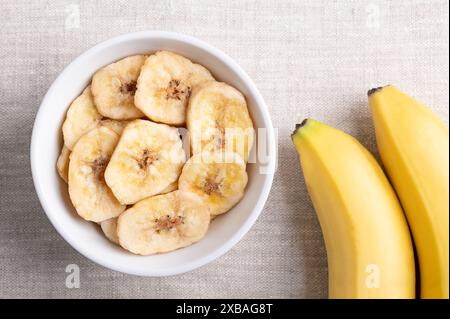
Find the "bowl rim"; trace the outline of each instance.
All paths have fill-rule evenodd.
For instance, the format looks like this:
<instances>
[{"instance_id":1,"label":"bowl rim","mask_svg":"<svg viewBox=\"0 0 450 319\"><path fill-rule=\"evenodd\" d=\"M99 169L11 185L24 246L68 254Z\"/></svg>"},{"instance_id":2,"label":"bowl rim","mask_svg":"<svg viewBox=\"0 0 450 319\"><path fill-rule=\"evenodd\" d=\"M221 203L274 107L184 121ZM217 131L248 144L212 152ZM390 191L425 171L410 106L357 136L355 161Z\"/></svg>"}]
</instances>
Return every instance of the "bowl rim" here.
<instances>
[{"instance_id":1,"label":"bowl rim","mask_svg":"<svg viewBox=\"0 0 450 319\"><path fill-rule=\"evenodd\" d=\"M174 275L184 273L198 268L207 264L223 255L238 243L251 228L261 213L268 198L274 177L276 161L276 147L274 131L268 108L261 94L254 83L245 71L229 56L217 48L195 37L175 32L163 31L140 31L115 36L92 47L78 56L60 72L49 88L40 105L35 118L32 131L30 149L30 160L33 183L41 205L50 222L59 234L77 251L87 258L104 267L124 273L140 276L146 276L157 277ZM44 127L43 108L54 93L56 84L60 78L77 66L79 61L97 53L110 46L125 41L140 39L148 40L154 38L163 38L183 42L198 47L222 61L237 74L247 85L255 99L256 104L266 124L268 148L273 151L268 154L268 170L264 179L262 190L249 216L241 226L232 235L213 251L200 258L187 263L164 270L157 271L150 269L141 271L103 259L71 238L63 225L59 223L52 212L51 204L47 201L45 192L36 172L39 159L39 151L36 145L38 131Z\"/></svg>"}]
</instances>

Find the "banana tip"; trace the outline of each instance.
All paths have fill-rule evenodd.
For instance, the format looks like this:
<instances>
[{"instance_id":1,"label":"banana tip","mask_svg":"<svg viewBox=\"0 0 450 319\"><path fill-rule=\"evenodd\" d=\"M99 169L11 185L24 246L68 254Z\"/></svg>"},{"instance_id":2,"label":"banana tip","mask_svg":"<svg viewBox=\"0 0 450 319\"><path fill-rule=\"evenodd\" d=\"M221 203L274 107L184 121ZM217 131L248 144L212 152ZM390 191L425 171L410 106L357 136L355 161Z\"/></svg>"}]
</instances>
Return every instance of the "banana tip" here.
<instances>
[{"instance_id":1,"label":"banana tip","mask_svg":"<svg viewBox=\"0 0 450 319\"><path fill-rule=\"evenodd\" d=\"M370 96L375 93L382 90L384 88L382 87L378 87L370 89L367 93L368 96Z\"/></svg>"},{"instance_id":2,"label":"banana tip","mask_svg":"<svg viewBox=\"0 0 450 319\"><path fill-rule=\"evenodd\" d=\"M300 124L296 124L295 129L291 135L292 138L295 134L296 134L298 130L302 128L304 126L305 126L308 120L307 118L303 120Z\"/></svg>"}]
</instances>

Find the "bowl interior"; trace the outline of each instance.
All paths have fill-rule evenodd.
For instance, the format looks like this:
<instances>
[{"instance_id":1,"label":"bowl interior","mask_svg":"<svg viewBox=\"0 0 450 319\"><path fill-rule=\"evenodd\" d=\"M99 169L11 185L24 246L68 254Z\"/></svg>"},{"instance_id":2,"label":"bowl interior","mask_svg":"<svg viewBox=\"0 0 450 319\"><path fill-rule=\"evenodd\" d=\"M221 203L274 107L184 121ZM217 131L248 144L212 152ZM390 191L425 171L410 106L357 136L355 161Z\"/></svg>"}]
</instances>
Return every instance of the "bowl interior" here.
<instances>
[{"instance_id":1,"label":"bowl interior","mask_svg":"<svg viewBox=\"0 0 450 319\"><path fill-rule=\"evenodd\" d=\"M229 58L219 51L193 38L167 33L158 33L146 32L119 37L100 44L81 55L63 71L51 87L43 101L37 116L33 132L31 152L32 169L35 186L43 207L52 223L61 235L76 249L89 258L111 269L133 274L155 276L175 274L193 269L210 261L229 250L249 229L261 211L268 194L272 182L275 153L272 127L263 100L247 75ZM62 143L61 128L68 106L74 98L78 96L90 81L96 70L123 57L135 54L150 53L159 50L168 50L173 51L205 66L218 80L226 82L240 90L246 97L251 115L256 129L267 129L256 134L258 139L264 138L268 141L263 146L263 156L255 156L256 162L248 165L249 181L244 198L228 213L214 220L205 238L191 246L164 254L143 257L131 254L109 242L101 233L97 226L78 217L70 202L66 185L58 176L55 165Z\"/></svg>"}]
</instances>

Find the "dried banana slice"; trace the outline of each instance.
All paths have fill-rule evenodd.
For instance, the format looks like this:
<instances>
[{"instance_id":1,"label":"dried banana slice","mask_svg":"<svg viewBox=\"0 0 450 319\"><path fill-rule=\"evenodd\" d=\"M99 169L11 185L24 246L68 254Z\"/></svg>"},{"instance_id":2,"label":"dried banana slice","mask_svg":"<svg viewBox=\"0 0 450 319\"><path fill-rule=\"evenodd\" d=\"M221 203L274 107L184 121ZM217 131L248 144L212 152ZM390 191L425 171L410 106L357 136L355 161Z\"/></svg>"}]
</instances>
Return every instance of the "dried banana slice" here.
<instances>
[{"instance_id":1,"label":"dried banana slice","mask_svg":"<svg viewBox=\"0 0 450 319\"><path fill-rule=\"evenodd\" d=\"M69 150L72 150L75 144L81 136L97 126L102 117L95 107L90 87L88 86L81 95L76 98L71 104L67 112L66 118L63 124L62 129L64 139L64 143Z\"/></svg>"},{"instance_id":2,"label":"dried banana slice","mask_svg":"<svg viewBox=\"0 0 450 319\"><path fill-rule=\"evenodd\" d=\"M227 84L213 81L205 83L197 87L192 93L187 111L187 127L190 133L191 149L193 154L197 154L205 151L229 151L238 153L247 162L250 151L253 143L254 135L253 124L248 111L246 101L243 95L237 90Z\"/></svg>"},{"instance_id":3,"label":"dried banana slice","mask_svg":"<svg viewBox=\"0 0 450 319\"><path fill-rule=\"evenodd\" d=\"M117 222L118 218L116 217L117 218L113 218L100 222L100 226L105 236L112 242L119 245L119 241L117 233Z\"/></svg>"},{"instance_id":4,"label":"dried banana slice","mask_svg":"<svg viewBox=\"0 0 450 319\"><path fill-rule=\"evenodd\" d=\"M158 194L166 194L174 191L178 189L178 182L176 181L174 182L169 185Z\"/></svg>"},{"instance_id":5,"label":"dried banana slice","mask_svg":"<svg viewBox=\"0 0 450 319\"><path fill-rule=\"evenodd\" d=\"M189 159L183 168L178 184L180 191L187 191L199 195L207 205L209 207L211 215L217 215L225 213L241 200L244 194L244 190L247 184L248 178L246 171L246 164L238 154L230 152L216 152L214 153L206 152L195 155Z\"/></svg>"},{"instance_id":6,"label":"dried banana slice","mask_svg":"<svg viewBox=\"0 0 450 319\"><path fill-rule=\"evenodd\" d=\"M134 119L143 117L143 113L134 106L134 97L136 89L136 84L141 68L147 56L141 55L136 55L122 59L101 69L95 73L92 79L92 92L98 111L104 116L113 119L119 120Z\"/></svg>"},{"instance_id":7,"label":"dried banana slice","mask_svg":"<svg viewBox=\"0 0 450 319\"><path fill-rule=\"evenodd\" d=\"M174 53L166 51L159 51L153 55L149 56L142 68L141 73L138 79L135 101L136 106L148 117L154 121L174 125L181 125L185 123L185 118L186 108L191 91L199 84L207 80L214 80L209 71L201 65L195 64L183 57Z\"/></svg>"},{"instance_id":8,"label":"dried banana slice","mask_svg":"<svg viewBox=\"0 0 450 319\"><path fill-rule=\"evenodd\" d=\"M106 127L112 130L117 134L120 136L122 134L123 130L125 127L130 121L124 120L121 121L117 120L108 119L104 119L100 121L99 125L102 126Z\"/></svg>"},{"instance_id":9,"label":"dried banana slice","mask_svg":"<svg viewBox=\"0 0 450 319\"><path fill-rule=\"evenodd\" d=\"M68 179L68 172L69 162L70 150L65 146L63 146L63 147L57 161L57 170L61 178L67 183Z\"/></svg>"},{"instance_id":10,"label":"dried banana slice","mask_svg":"<svg viewBox=\"0 0 450 319\"><path fill-rule=\"evenodd\" d=\"M104 171L107 165L111 155L120 137L111 130L105 127L98 127L83 135L76 144L70 156L68 183L69 194L72 202L78 214L84 219L95 222L100 222L117 216L125 210L125 206L120 204L109 189L104 180Z\"/></svg>"},{"instance_id":11,"label":"dried banana slice","mask_svg":"<svg viewBox=\"0 0 450 319\"><path fill-rule=\"evenodd\" d=\"M164 124L159 124L145 120L135 120L127 125L124 130L117 146L105 171L105 179L107 184L111 189L118 200L123 204L133 204L146 197L158 194L171 184L177 180L181 172L182 167L185 161L185 153L182 147L182 143L177 129Z\"/></svg>"},{"instance_id":12,"label":"dried banana slice","mask_svg":"<svg viewBox=\"0 0 450 319\"><path fill-rule=\"evenodd\" d=\"M204 237L209 226L210 216L208 209L197 196L179 191L175 191L167 194L151 197L143 200L137 203L131 208L125 211L118 219L118 227L117 231L119 240L121 246L133 253L143 255L147 255L172 251L190 245Z\"/></svg>"}]
</instances>

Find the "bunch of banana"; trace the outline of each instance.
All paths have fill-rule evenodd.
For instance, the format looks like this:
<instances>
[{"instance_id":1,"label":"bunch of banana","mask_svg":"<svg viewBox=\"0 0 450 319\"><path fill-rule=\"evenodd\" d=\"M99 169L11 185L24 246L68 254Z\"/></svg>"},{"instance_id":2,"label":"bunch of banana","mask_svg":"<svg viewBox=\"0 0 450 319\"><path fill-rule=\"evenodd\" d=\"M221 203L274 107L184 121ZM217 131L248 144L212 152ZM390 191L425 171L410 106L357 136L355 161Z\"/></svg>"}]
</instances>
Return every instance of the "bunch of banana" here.
<instances>
[{"instance_id":1,"label":"bunch of banana","mask_svg":"<svg viewBox=\"0 0 450 319\"><path fill-rule=\"evenodd\" d=\"M306 184L320 221L327 249L329 273L329 297L334 298L414 298L416 294L413 242L416 248L419 268L417 272L420 278L420 294L422 298L449 298L449 140L448 127L423 105L391 86L369 90L369 103L372 110L378 146L384 166L399 198L399 202L387 178L371 154L353 138L342 132L310 119L297 126L292 138L300 157Z\"/></svg>"},{"instance_id":2,"label":"bunch of banana","mask_svg":"<svg viewBox=\"0 0 450 319\"><path fill-rule=\"evenodd\" d=\"M145 255L165 252L187 246L201 239L205 234L213 217L228 211L242 198L247 182L246 162L253 143L253 126L244 96L236 89L224 83L217 83L206 68L172 52L160 51L148 56L138 55L128 57L106 66L95 73L92 82L70 106L62 128L64 144L57 162L57 172L68 184L69 196L78 215L87 220L98 224L108 240L136 254ZM186 162L186 156L178 126L185 124L194 134L190 135L190 146L194 155Z\"/></svg>"}]
</instances>

